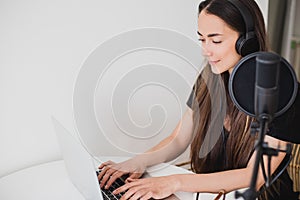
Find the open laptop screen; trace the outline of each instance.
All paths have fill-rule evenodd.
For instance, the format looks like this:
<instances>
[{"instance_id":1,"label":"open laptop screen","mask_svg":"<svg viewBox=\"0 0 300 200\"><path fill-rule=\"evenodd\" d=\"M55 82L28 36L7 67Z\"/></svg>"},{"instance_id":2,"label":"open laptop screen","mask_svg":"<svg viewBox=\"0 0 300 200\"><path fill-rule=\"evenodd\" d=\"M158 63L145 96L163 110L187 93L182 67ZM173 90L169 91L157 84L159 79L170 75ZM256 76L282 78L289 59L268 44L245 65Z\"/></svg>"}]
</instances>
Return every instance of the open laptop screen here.
<instances>
[{"instance_id":1,"label":"open laptop screen","mask_svg":"<svg viewBox=\"0 0 300 200\"><path fill-rule=\"evenodd\" d=\"M96 170L93 161L88 153L76 139L63 127L61 123L54 118L52 120L55 130L63 158L65 163L66 169L70 179L75 186L81 193L85 199L90 200L104 200L101 193L100 188L96 174Z\"/></svg>"}]
</instances>

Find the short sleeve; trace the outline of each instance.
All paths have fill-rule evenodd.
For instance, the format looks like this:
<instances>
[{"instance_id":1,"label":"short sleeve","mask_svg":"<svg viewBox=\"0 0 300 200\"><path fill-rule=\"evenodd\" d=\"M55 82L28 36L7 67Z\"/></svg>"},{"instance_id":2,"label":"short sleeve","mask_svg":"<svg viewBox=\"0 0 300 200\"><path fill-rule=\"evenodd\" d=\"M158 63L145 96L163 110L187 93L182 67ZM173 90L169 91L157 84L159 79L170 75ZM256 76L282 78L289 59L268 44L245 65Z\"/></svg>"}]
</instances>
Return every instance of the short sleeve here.
<instances>
[{"instance_id":1,"label":"short sleeve","mask_svg":"<svg viewBox=\"0 0 300 200\"><path fill-rule=\"evenodd\" d=\"M194 92L195 85L192 90L186 103L188 107L192 109L192 105L195 97L195 90Z\"/></svg>"},{"instance_id":2,"label":"short sleeve","mask_svg":"<svg viewBox=\"0 0 300 200\"><path fill-rule=\"evenodd\" d=\"M276 138L279 139L290 142L295 143L300 143L300 88L298 83L298 92L295 100L293 104L285 113L280 116L275 118L269 127L269 131L267 134Z\"/></svg>"}]
</instances>

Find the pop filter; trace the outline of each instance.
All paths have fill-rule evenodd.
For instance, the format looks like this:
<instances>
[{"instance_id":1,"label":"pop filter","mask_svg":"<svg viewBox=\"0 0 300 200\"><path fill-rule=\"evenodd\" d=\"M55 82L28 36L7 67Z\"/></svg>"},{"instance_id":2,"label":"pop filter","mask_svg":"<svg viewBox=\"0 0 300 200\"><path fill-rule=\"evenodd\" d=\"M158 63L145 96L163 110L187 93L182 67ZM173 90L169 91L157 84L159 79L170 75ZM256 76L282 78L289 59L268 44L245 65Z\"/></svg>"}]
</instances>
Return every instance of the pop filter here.
<instances>
[{"instance_id":1,"label":"pop filter","mask_svg":"<svg viewBox=\"0 0 300 200\"><path fill-rule=\"evenodd\" d=\"M268 52L255 52L244 57L240 60L234 68L230 76L229 81L229 93L231 98L233 102L239 110L243 112L252 117L256 117L255 108L255 96L256 74L256 57L263 54L265 54ZM292 67L284 58L280 57L279 75L278 86L278 96L277 109L274 114L274 119L286 112L293 104L297 96L298 90L298 84L296 76L294 71ZM282 136L277 137L280 139L284 138L286 140L293 142L293 138L290 138L290 136Z\"/></svg>"},{"instance_id":2,"label":"pop filter","mask_svg":"<svg viewBox=\"0 0 300 200\"><path fill-rule=\"evenodd\" d=\"M240 60L233 70L230 76L229 81L229 91L231 98L238 109L244 112L250 116L255 117L255 96L256 62L256 57L265 52L256 52L246 56ZM277 117L284 113L293 103L297 95L298 87L297 79L294 71L292 67L282 56L280 62L279 81L278 85L279 89L279 95L277 111L274 113L274 117Z\"/></svg>"}]
</instances>

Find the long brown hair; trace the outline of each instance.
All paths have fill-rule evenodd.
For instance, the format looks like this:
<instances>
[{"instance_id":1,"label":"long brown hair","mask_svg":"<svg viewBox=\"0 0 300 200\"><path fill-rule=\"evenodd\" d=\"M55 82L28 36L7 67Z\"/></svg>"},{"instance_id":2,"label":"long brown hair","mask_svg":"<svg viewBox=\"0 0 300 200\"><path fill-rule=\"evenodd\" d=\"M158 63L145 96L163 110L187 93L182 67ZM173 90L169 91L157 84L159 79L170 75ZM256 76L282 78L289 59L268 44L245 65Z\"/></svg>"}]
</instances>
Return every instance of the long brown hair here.
<instances>
[{"instance_id":1,"label":"long brown hair","mask_svg":"<svg viewBox=\"0 0 300 200\"><path fill-rule=\"evenodd\" d=\"M231 100L228 91L229 72L225 72L220 75L213 74L207 65L199 76L194 87L195 97L192 106L194 113L194 138L191 144L191 167L194 172L199 173L206 173L219 171L223 170L241 168L246 166L252 153L255 138L251 137L249 131L250 123L253 119L237 109ZM201 11L215 15L223 20L234 30L242 34L245 32L245 23L239 11L230 2L222 0L208 0L200 2L198 15ZM258 6L254 0L240 0L251 12L254 24L254 30L259 42L260 47L260 51L266 51L267 47L266 34L263 16ZM220 98L221 103L225 103L227 110L223 112L224 106L219 106L220 115L218 115L219 119L215 119L212 112L213 98ZM215 122L221 121L222 127L226 116L229 120L230 134L220 134L221 130L220 127L210 128L219 125ZM214 146L210 149L205 142L206 138L217 134L218 137L215 142L211 142ZM202 154L200 149L207 145L209 152ZM221 94L224 89L225 95ZM226 150L224 147L226 140ZM217 129L219 132L215 133ZM226 163L223 162L225 158Z\"/></svg>"}]
</instances>

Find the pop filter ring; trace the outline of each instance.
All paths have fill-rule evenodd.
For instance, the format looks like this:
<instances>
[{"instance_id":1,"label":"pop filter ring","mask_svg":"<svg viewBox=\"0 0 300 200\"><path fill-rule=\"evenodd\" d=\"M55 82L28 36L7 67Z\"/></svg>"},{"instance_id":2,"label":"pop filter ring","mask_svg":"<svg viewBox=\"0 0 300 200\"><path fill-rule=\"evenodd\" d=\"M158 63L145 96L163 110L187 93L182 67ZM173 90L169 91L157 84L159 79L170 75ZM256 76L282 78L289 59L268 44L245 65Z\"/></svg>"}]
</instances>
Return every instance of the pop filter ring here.
<instances>
[{"instance_id":1,"label":"pop filter ring","mask_svg":"<svg viewBox=\"0 0 300 200\"><path fill-rule=\"evenodd\" d=\"M239 110L243 112L252 117L256 117L254 109L254 102L255 98L254 94L255 86L256 57L264 52L255 52L244 57L236 64L230 76L228 85L229 91L230 96L233 102ZM278 108L273 117L278 117L287 111L291 106L294 102L296 98L298 89L298 84L296 75L291 65L282 57L280 59L281 66L280 64L279 93ZM289 87L293 87L292 91L289 90ZM242 95L240 95L244 93L247 97L246 98ZM250 91L244 91L248 89Z\"/></svg>"}]
</instances>

